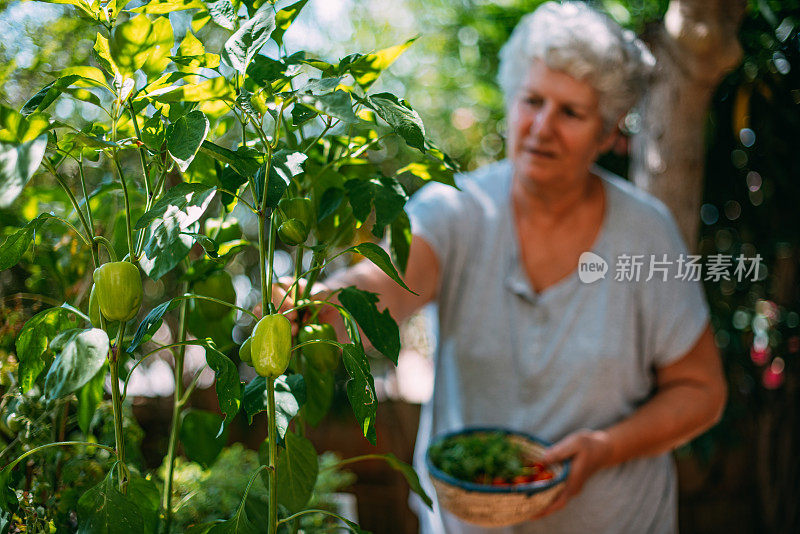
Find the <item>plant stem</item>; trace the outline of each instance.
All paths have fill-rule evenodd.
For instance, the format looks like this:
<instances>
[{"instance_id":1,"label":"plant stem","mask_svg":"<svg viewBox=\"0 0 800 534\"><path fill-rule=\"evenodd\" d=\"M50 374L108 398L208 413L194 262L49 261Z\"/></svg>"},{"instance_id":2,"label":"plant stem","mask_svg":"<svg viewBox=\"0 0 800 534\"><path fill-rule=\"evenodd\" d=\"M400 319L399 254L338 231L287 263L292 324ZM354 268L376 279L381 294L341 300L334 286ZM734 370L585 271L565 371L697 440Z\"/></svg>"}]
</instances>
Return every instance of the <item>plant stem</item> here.
<instances>
[{"instance_id":1,"label":"plant stem","mask_svg":"<svg viewBox=\"0 0 800 534\"><path fill-rule=\"evenodd\" d=\"M268 534L275 534L277 530L277 477L276 470L277 448L276 412L275 397L274 380L268 378L266 383L268 398L268 412L269 426L268 430L269 450L269 464L270 470L268 471L269 479L269 515Z\"/></svg>"},{"instance_id":2,"label":"plant stem","mask_svg":"<svg viewBox=\"0 0 800 534\"><path fill-rule=\"evenodd\" d=\"M85 204L86 206L86 212L88 220L89 237L91 240L94 233L94 225L92 211L90 205L90 200L87 192L83 167L81 158L78 162L79 175ZM92 240L91 252L95 268L100 267L99 256L99 250L97 244Z\"/></svg>"},{"instance_id":3,"label":"plant stem","mask_svg":"<svg viewBox=\"0 0 800 534\"><path fill-rule=\"evenodd\" d=\"M119 356L122 349L126 323L122 322L119 328L116 345L111 349L111 359L109 363L111 374L111 384L116 448L118 460L124 463L125 456L124 446L122 404L119 386ZM124 495L127 490L127 480L121 477L120 480L120 490Z\"/></svg>"},{"instance_id":4,"label":"plant stem","mask_svg":"<svg viewBox=\"0 0 800 534\"><path fill-rule=\"evenodd\" d=\"M125 207L127 239L130 257L130 261L134 264L136 260L132 234L132 231L130 201L125 178L116 153L113 156L114 164L121 182L123 190Z\"/></svg>"},{"instance_id":5,"label":"plant stem","mask_svg":"<svg viewBox=\"0 0 800 534\"><path fill-rule=\"evenodd\" d=\"M149 199L151 196L150 182L147 169L146 158L146 153L144 147L140 146L139 148L139 152L142 169L146 195ZM129 112L138 141L142 141L141 133L138 124L132 101L129 99L128 106Z\"/></svg>"},{"instance_id":6,"label":"plant stem","mask_svg":"<svg viewBox=\"0 0 800 534\"><path fill-rule=\"evenodd\" d=\"M114 249L112 243L108 239L103 236L97 235L99 236L94 236L93 241L94 243L101 244L105 247L107 252L109 256L110 261L115 262L117 261L116 251Z\"/></svg>"},{"instance_id":7,"label":"plant stem","mask_svg":"<svg viewBox=\"0 0 800 534\"><path fill-rule=\"evenodd\" d=\"M172 514L172 489L176 449L180 425L180 415L182 404L185 345L181 345L175 357L173 411L167 455L168 472L165 481L165 486L162 498L162 506L165 516L165 533L170 533ZM181 303L179 318L179 333L178 342L183 343L186 339L188 299ZM188 290L188 282L183 282L182 294Z\"/></svg>"}]
</instances>

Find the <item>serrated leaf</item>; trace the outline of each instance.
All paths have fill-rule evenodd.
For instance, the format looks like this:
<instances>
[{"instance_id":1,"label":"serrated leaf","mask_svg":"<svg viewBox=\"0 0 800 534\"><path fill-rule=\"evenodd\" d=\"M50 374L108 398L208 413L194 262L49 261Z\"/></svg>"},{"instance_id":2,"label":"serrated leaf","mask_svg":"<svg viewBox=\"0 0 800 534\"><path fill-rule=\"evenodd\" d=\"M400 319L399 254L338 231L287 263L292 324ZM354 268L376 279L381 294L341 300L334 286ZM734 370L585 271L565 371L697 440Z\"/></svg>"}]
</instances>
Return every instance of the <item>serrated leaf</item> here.
<instances>
[{"instance_id":1,"label":"serrated leaf","mask_svg":"<svg viewBox=\"0 0 800 534\"><path fill-rule=\"evenodd\" d=\"M19 363L18 374L20 387L24 393L31 388L40 374L49 364L52 356L48 354L49 343L61 332L81 325L78 316L72 311L63 307L54 307L38 313L24 324L16 340L16 353Z\"/></svg>"},{"instance_id":2,"label":"serrated leaf","mask_svg":"<svg viewBox=\"0 0 800 534\"><path fill-rule=\"evenodd\" d=\"M185 172L201 146L207 135L210 125L208 118L200 110L195 110L182 117L167 127L166 132L167 149L181 171Z\"/></svg>"},{"instance_id":3,"label":"serrated leaf","mask_svg":"<svg viewBox=\"0 0 800 534\"><path fill-rule=\"evenodd\" d=\"M271 4L265 4L227 40L223 48L223 60L241 75L244 75L252 59L266 43L275 27L275 17Z\"/></svg>"},{"instance_id":4,"label":"serrated leaf","mask_svg":"<svg viewBox=\"0 0 800 534\"><path fill-rule=\"evenodd\" d=\"M279 457L276 465L278 492L278 502L283 505L292 513L299 511L304 508L312 494L318 473L319 465L317 454L313 445L309 440L290 431L285 437L286 448Z\"/></svg>"},{"instance_id":5,"label":"serrated leaf","mask_svg":"<svg viewBox=\"0 0 800 534\"><path fill-rule=\"evenodd\" d=\"M345 344L343 348L342 357L344 365L351 379L346 386L347 395L355 415L360 425L364 436L374 445L376 444L375 420L377 412L377 398L373 379L368 360L361 347L353 344Z\"/></svg>"}]
</instances>

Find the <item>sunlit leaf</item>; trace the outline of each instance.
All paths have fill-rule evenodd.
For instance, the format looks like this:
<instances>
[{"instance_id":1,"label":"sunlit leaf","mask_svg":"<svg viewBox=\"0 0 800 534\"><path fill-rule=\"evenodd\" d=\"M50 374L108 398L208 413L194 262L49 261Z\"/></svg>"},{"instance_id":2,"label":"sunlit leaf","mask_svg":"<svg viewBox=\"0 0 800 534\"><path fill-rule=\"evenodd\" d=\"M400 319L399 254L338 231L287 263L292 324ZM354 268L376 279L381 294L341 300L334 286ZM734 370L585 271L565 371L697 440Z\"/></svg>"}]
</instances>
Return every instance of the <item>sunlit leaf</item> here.
<instances>
[{"instance_id":1,"label":"sunlit leaf","mask_svg":"<svg viewBox=\"0 0 800 534\"><path fill-rule=\"evenodd\" d=\"M82 387L93 378L102 367L106 359L109 349L109 338L105 331L98 328L93 328L79 332L70 338L63 347L51 366L46 378L45 389L48 398L52 399L62 397L71 393Z\"/></svg>"},{"instance_id":2,"label":"sunlit leaf","mask_svg":"<svg viewBox=\"0 0 800 534\"><path fill-rule=\"evenodd\" d=\"M80 322L78 316L72 311L63 307L55 307L42 311L27 321L23 326L16 341L16 353L19 364L18 373L20 387L24 393L32 387L40 373L48 366L53 354L48 354L49 343L61 332L79 326Z\"/></svg>"},{"instance_id":3,"label":"sunlit leaf","mask_svg":"<svg viewBox=\"0 0 800 534\"><path fill-rule=\"evenodd\" d=\"M207 117L200 111L195 110L177 120L166 128L166 135L167 149L181 171L185 172L205 139L210 127Z\"/></svg>"},{"instance_id":4,"label":"sunlit leaf","mask_svg":"<svg viewBox=\"0 0 800 534\"><path fill-rule=\"evenodd\" d=\"M291 5L284 8L277 12L275 16L275 22L276 26L271 36L279 46L282 44L283 35L299 14L308 1L309 0L301 0Z\"/></svg>"},{"instance_id":5,"label":"sunlit leaf","mask_svg":"<svg viewBox=\"0 0 800 534\"><path fill-rule=\"evenodd\" d=\"M30 179L37 171L44 155L47 143L47 134L43 134L34 140L18 144L0 142L0 208L5 208L11 205L21 192Z\"/></svg>"},{"instance_id":6,"label":"sunlit leaf","mask_svg":"<svg viewBox=\"0 0 800 534\"><path fill-rule=\"evenodd\" d=\"M145 15L139 15L131 18L122 23L117 24L113 29L109 43L109 52L121 74L130 76L137 70L143 66L153 49L150 42L154 40L154 26Z\"/></svg>"},{"instance_id":7,"label":"sunlit leaf","mask_svg":"<svg viewBox=\"0 0 800 534\"><path fill-rule=\"evenodd\" d=\"M251 60L266 43L275 27L275 17L271 5L265 4L226 41L223 48L223 60L240 74L244 75Z\"/></svg>"}]
</instances>

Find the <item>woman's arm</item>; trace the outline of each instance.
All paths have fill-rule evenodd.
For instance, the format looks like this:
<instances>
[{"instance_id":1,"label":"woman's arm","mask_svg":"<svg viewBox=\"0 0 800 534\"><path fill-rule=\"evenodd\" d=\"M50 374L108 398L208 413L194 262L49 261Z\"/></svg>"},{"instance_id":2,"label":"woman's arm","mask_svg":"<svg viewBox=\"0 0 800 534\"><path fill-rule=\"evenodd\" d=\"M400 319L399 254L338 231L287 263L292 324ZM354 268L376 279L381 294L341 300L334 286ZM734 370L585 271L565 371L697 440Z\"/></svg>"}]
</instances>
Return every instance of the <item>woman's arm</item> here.
<instances>
[{"instance_id":1,"label":"woman's arm","mask_svg":"<svg viewBox=\"0 0 800 534\"><path fill-rule=\"evenodd\" d=\"M552 462L573 458L570 475L562 492L550 506L537 517L541 517L562 508L568 500L579 492L588 478L599 470L639 457L657 455L673 449L705 431L719 420L727 400L727 386L711 329L708 325L694 347L678 361L656 370L656 393L629 417L608 428L600 430L583 430L570 434L547 451L544 462Z\"/></svg>"}]
</instances>

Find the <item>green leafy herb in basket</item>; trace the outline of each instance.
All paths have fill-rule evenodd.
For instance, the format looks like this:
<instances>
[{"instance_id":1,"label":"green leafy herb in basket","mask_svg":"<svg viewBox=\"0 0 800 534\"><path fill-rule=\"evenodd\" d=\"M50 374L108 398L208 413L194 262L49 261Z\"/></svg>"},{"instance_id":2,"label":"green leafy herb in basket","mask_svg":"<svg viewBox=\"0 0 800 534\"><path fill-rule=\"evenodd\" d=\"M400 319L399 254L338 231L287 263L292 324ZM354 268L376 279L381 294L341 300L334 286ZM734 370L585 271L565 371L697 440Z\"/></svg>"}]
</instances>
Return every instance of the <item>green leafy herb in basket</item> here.
<instances>
[{"instance_id":1,"label":"green leafy herb in basket","mask_svg":"<svg viewBox=\"0 0 800 534\"><path fill-rule=\"evenodd\" d=\"M430 450L430 454L433 464L444 472L458 479L475 482L489 483L496 478L511 479L524 472L524 465L521 448L516 444L511 442L501 433L481 433L464 436L458 436L446 439L432 446Z\"/></svg>"}]
</instances>

